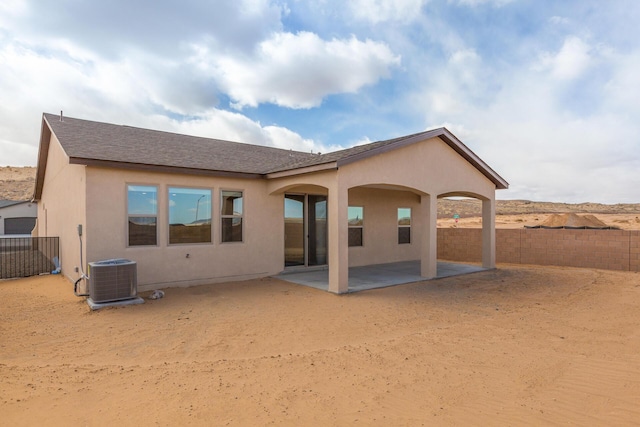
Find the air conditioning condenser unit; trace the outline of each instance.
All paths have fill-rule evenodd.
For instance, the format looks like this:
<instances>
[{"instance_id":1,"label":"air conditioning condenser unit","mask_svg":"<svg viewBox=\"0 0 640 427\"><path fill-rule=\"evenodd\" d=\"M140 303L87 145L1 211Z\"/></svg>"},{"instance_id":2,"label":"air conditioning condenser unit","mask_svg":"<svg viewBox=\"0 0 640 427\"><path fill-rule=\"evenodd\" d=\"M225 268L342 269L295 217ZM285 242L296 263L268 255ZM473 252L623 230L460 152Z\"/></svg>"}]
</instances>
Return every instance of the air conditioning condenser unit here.
<instances>
[{"instance_id":1,"label":"air conditioning condenser unit","mask_svg":"<svg viewBox=\"0 0 640 427\"><path fill-rule=\"evenodd\" d=\"M126 259L112 259L89 263L89 296L93 303L101 303L125 300L137 297L137 266L136 262Z\"/></svg>"}]
</instances>

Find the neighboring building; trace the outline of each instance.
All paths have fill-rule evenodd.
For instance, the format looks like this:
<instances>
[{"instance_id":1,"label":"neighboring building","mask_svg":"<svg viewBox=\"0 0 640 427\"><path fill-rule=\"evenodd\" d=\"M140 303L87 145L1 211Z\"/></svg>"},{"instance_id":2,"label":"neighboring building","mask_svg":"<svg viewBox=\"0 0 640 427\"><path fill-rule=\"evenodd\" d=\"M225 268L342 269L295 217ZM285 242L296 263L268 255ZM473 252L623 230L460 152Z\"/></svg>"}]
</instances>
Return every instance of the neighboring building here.
<instances>
[{"instance_id":1,"label":"neighboring building","mask_svg":"<svg viewBox=\"0 0 640 427\"><path fill-rule=\"evenodd\" d=\"M71 280L77 279L81 246L85 262L124 257L138 262L138 289L205 284L270 276L285 270L328 265L330 292L341 293L348 291L348 267L409 260L421 260L421 274L426 278L435 278L437 197L451 196L477 197L483 201L483 266L495 267L495 189L506 189L509 184L446 129L441 128L326 154L314 154L102 123L44 114L42 125L34 201L38 201L38 236L60 236L62 273ZM78 225L82 225L84 246L78 236Z\"/></svg>"},{"instance_id":2,"label":"neighboring building","mask_svg":"<svg viewBox=\"0 0 640 427\"><path fill-rule=\"evenodd\" d=\"M30 235L36 224L37 212L37 207L36 203L29 201L18 201L0 200L0 235L10 236L23 235Z\"/></svg>"}]
</instances>

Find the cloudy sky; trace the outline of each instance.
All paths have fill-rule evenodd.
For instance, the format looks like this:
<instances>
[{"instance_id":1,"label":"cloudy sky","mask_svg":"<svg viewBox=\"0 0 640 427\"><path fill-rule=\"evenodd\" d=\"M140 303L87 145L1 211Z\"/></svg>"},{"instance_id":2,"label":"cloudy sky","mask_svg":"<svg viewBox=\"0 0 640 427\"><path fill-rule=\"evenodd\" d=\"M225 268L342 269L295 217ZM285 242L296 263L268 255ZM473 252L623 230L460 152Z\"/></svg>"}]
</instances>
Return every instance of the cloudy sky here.
<instances>
[{"instance_id":1,"label":"cloudy sky","mask_svg":"<svg viewBox=\"0 0 640 427\"><path fill-rule=\"evenodd\" d=\"M633 0L274 0L156 1L2 0L0 7L0 165L35 165L42 112L60 113L74 117L301 150L323 152L445 126L511 183L510 190L498 192L499 199L618 203L640 201L640 2Z\"/></svg>"}]
</instances>

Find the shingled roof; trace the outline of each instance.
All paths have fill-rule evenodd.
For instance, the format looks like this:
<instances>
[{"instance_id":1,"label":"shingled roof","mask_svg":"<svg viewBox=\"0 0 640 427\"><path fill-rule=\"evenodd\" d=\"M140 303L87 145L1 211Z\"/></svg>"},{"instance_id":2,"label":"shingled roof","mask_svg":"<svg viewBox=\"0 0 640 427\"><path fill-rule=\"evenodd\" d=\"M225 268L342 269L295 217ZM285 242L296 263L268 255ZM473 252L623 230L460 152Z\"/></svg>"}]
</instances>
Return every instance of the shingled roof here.
<instances>
[{"instance_id":1,"label":"shingled roof","mask_svg":"<svg viewBox=\"0 0 640 427\"><path fill-rule=\"evenodd\" d=\"M237 174L261 175L294 162L314 158L313 154L275 148L179 134L120 125L111 124L65 117L61 121L59 115L44 114L44 118L72 163L81 164L117 163L121 166L155 166Z\"/></svg>"},{"instance_id":2,"label":"shingled roof","mask_svg":"<svg viewBox=\"0 0 640 427\"><path fill-rule=\"evenodd\" d=\"M45 113L43 117L35 198L39 197L41 189L39 185L43 179L50 134L54 134L69 158L70 163L121 168L152 170L163 172L234 176L249 178L276 178L280 176L293 175L319 169L336 169L341 166L411 144L433 138L438 137L471 163L500 189L508 188L507 182L502 178L444 127L388 140L375 142L325 154L315 154L235 142L98 122Z\"/></svg>"}]
</instances>

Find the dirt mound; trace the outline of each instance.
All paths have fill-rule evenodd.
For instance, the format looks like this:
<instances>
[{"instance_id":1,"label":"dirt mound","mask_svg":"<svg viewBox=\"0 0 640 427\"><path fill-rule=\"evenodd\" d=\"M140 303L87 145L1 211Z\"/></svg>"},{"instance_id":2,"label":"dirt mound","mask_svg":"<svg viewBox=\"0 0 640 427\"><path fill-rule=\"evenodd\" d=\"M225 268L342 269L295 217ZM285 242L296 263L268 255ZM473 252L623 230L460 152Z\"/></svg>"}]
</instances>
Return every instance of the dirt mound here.
<instances>
[{"instance_id":1,"label":"dirt mound","mask_svg":"<svg viewBox=\"0 0 640 427\"><path fill-rule=\"evenodd\" d=\"M553 214L540 224L543 227L576 227L599 228L605 228L610 227L593 215L578 215L574 213L569 213L567 214Z\"/></svg>"}]
</instances>

